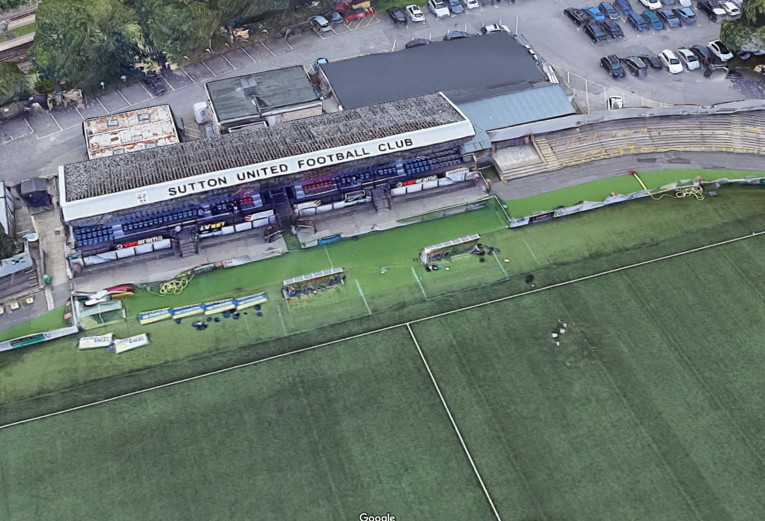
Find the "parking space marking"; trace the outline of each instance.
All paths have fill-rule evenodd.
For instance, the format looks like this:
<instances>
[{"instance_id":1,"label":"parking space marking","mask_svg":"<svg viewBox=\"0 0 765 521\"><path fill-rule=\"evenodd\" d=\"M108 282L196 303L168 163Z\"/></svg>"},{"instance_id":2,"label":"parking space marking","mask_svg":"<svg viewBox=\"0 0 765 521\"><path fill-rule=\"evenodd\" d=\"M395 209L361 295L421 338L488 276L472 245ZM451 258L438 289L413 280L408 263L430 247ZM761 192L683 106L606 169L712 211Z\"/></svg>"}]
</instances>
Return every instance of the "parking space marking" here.
<instances>
[{"instance_id":1,"label":"parking space marking","mask_svg":"<svg viewBox=\"0 0 765 521\"><path fill-rule=\"evenodd\" d=\"M233 70L237 70L238 68L234 66L228 58L226 58L225 54L221 54L220 56L231 66Z\"/></svg>"},{"instance_id":2,"label":"parking space marking","mask_svg":"<svg viewBox=\"0 0 765 521\"><path fill-rule=\"evenodd\" d=\"M59 129L59 131L62 131L63 129L59 123L50 111L48 111L48 114L57 126Z\"/></svg>"},{"instance_id":3,"label":"parking space marking","mask_svg":"<svg viewBox=\"0 0 765 521\"><path fill-rule=\"evenodd\" d=\"M250 59L251 59L253 63L256 63L256 61L247 51L243 46L241 49Z\"/></svg>"},{"instance_id":4,"label":"parking space marking","mask_svg":"<svg viewBox=\"0 0 765 521\"><path fill-rule=\"evenodd\" d=\"M106 108L103 104L98 97L95 97L96 101L99 103L106 113L107 114L109 114L110 113L108 109L106 109Z\"/></svg>"},{"instance_id":5,"label":"parking space marking","mask_svg":"<svg viewBox=\"0 0 765 521\"><path fill-rule=\"evenodd\" d=\"M262 40L261 42L259 42L264 48L274 56L276 56L276 52L275 54L269 47L268 48Z\"/></svg>"},{"instance_id":6,"label":"parking space marking","mask_svg":"<svg viewBox=\"0 0 765 521\"><path fill-rule=\"evenodd\" d=\"M128 101L128 100L122 93L119 89L116 89L117 93L123 98L128 105L128 106L132 106L131 102Z\"/></svg>"},{"instance_id":7,"label":"parking space marking","mask_svg":"<svg viewBox=\"0 0 765 521\"><path fill-rule=\"evenodd\" d=\"M154 96L146 87L143 83L144 82L139 82L139 86L140 84L141 86L149 96L150 98L148 99L154 98Z\"/></svg>"},{"instance_id":8,"label":"parking space marking","mask_svg":"<svg viewBox=\"0 0 765 521\"><path fill-rule=\"evenodd\" d=\"M199 62L203 65L209 70L214 77L217 77L217 73L216 75L204 61L201 61L203 62Z\"/></svg>"},{"instance_id":9,"label":"parking space marking","mask_svg":"<svg viewBox=\"0 0 765 521\"><path fill-rule=\"evenodd\" d=\"M82 114L77 107L78 106L74 106L75 110L80 116L82 120L84 120L86 119Z\"/></svg>"},{"instance_id":10,"label":"parking space marking","mask_svg":"<svg viewBox=\"0 0 765 521\"><path fill-rule=\"evenodd\" d=\"M24 120L29 129L31 134L34 134L35 132L34 128L30 125L29 121L25 118L24 119Z\"/></svg>"}]
</instances>

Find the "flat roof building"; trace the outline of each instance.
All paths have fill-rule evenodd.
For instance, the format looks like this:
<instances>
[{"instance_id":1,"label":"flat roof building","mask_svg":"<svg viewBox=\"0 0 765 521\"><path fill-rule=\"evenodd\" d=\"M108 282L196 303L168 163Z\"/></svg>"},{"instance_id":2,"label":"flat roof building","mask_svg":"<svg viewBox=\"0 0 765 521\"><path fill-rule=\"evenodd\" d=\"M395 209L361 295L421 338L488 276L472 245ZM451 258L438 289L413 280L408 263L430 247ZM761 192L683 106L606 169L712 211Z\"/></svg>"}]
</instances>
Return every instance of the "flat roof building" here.
<instances>
[{"instance_id":1,"label":"flat roof building","mask_svg":"<svg viewBox=\"0 0 765 521\"><path fill-rule=\"evenodd\" d=\"M214 127L218 133L227 133L246 126L260 123L269 126L286 121L322 114L322 103L302 66L295 66L286 68L256 73L208 82L205 86L213 118Z\"/></svg>"},{"instance_id":2,"label":"flat roof building","mask_svg":"<svg viewBox=\"0 0 765 521\"><path fill-rule=\"evenodd\" d=\"M111 156L173 144L180 142L176 121L169 105L158 105L129 111L86 119L83 123L83 129L89 159Z\"/></svg>"}]
</instances>

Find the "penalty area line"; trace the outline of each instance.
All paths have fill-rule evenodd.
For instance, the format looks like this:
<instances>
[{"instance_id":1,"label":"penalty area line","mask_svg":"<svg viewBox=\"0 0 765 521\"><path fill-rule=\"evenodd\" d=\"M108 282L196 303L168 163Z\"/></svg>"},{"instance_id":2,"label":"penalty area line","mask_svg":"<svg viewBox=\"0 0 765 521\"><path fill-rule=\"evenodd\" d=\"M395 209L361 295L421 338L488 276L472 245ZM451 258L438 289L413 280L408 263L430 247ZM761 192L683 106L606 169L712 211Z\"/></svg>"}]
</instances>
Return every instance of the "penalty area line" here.
<instances>
[{"instance_id":1,"label":"penalty area line","mask_svg":"<svg viewBox=\"0 0 765 521\"><path fill-rule=\"evenodd\" d=\"M485 495L490 506L497 521L502 521L500 516L491 497L479 471L448 405L426 359L417 339L414 334L409 323L407 322L406 327L424 365L446 413L465 454L479 483L482 490Z\"/></svg>"},{"instance_id":2,"label":"penalty area line","mask_svg":"<svg viewBox=\"0 0 765 521\"><path fill-rule=\"evenodd\" d=\"M343 342L347 340L352 340L410 325L474 309L561 287L638 267L716 247L763 235L765 231L759 231L743 236L675 253L601 272L511 295L441 313L403 322L307 347L236 365L178 380L134 391L120 395L41 415L0 425L0 430L56 416L156 390L161 389L242 368L331 345ZM424 290L413 267L412 272L425 295Z\"/></svg>"}]
</instances>

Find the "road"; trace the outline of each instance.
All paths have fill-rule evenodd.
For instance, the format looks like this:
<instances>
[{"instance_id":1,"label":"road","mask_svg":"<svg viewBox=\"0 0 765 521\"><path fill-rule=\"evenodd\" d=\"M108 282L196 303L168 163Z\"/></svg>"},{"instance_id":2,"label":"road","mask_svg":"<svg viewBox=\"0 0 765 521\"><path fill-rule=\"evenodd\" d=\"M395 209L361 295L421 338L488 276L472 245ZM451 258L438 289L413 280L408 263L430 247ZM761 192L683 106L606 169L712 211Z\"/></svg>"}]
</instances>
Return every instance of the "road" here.
<instances>
[{"instance_id":1,"label":"road","mask_svg":"<svg viewBox=\"0 0 765 521\"><path fill-rule=\"evenodd\" d=\"M625 40L593 45L561 12L569 5L566 0L519 0L514 4L504 2L497 6L489 5L455 16L438 19L426 12L426 22L395 27L385 13L346 25L341 23L326 37L309 33L289 39L270 39L222 54L215 54L203 62L168 73L165 78L169 91L160 98L153 97L141 84L129 83L116 90L88 97L85 109L71 107L33 115L0 124L0 155L3 161L2 178L12 184L27 178L57 174L58 165L85 160L86 155L81 123L86 118L162 103L169 104L186 123L191 138L196 137L192 105L205 99L202 84L208 80L296 65L311 65L320 55L334 61L364 54L401 50L409 39L422 37L437 40L450 30L466 30L477 34L483 24L501 22L524 35L543 57L555 65L563 80L568 82L577 95L575 102L584 110L602 110L607 95L618 94L624 96L628 106L640 103L695 104L706 105L742 99L743 95L733 88L727 79L705 80L699 71L672 76L665 72L650 73L647 79L627 78L618 82L612 81L598 65L600 56L613 53L624 55L650 50L656 54L663 49L708 42L718 36L719 26L700 19L697 26L654 33L636 33L624 23Z\"/></svg>"}]
</instances>

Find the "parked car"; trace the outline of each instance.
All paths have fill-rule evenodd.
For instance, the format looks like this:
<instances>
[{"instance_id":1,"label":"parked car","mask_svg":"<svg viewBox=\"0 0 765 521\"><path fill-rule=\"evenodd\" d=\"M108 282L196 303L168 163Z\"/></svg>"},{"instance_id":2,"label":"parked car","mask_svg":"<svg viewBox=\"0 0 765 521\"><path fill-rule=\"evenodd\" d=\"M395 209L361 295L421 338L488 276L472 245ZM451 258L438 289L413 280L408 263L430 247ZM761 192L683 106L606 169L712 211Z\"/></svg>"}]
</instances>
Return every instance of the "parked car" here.
<instances>
[{"instance_id":1,"label":"parked car","mask_svg":"<svg viewBox=\"0 0 765 521\"><path fill-rule=\"evenodd\" d=\"M564 14L577 26L581 26L587 23L592 20L591 15L587 12L581 9L575 8L568 8L564 10Z\"/></svg>"},{"instance_id":2,"label":"parked car","mask_svg":"<svg viewBox=\"0 0 765 521\"><path fill-rule=\"evenodd\" d=\"M448 41L460 39L469 38L475 35L462 31L452 31L448 33L443 37L443 41Z\"/></svg>"},{"instance_id":3,"label":"parked car","mask_svg":"<svg viewBox=\"0 0 765 521\"><path fill-rule=\"evenodd\" d=\"M660 30L664 29L664 24L655 12L651 11L644 11L642 15L646 21L649 26L655 30Z\"/></svg>"},{"instance_id":4,"label":"parked car","mask_svg":"<svg viewBox=\"0 0 765 521\"><path fill-rule=\"evenodd\" d=\"M677 4L676 0L662 0L663 4L666 6L672 7L673 6Z\"/></svg>"},{"instance_id":5,"label":"parked car","mask_svg":"<svg viewBox=\"0 0 765 521\"><path fill-rule=\"evenodd\" d=\"M640 57L636 56L628 56L621 59L621 61L626 70L627 70L633 75L637 77L643 77L647 76L648 66Z\"/></svg>"},{"instance_id":6,"label":"parked car","mask_svg":"<svg viewBox=\"0 0 765 521\"><path fill-rule=\"evenodd\" d=\"M350 12L346 11L344 20L345 19L346 23L356 20L362 19L366 17L372 16L376 13L375 9L370 7L371 8L364 8L356 9Z\"/></svg>"},{"instance_id":7,"label":"parked car","mask_svg":"<svg viewBox=\"0 0 765 521\"><path fill-rule=\"evenodd\" d=\"M604 30L595 22L588 22L584 27L584 31L592 41L594 43L602 41L606 41L608 37Z\"/></svg>"},{"instance_id":8,"label":"parked car","mask_svg":"<svg viewBox=\"0 0 765 521\"><path fill-rule=\"evenodd\" d=\"M624 33L622 29L616 21L608 19L603 21L599 22L599 24L603 30L607 33L609 37L614 38L624 38Z\"/></svg>"},{"instance_id":9,"label":"parked car","mask_svg":"<svg viewBox=\"0 0 765 521\"><path fill-rule=\"evenodd\" d=\"M609 2L601 2L599 5L601 12L609 19L615 20L619 19L619 14L615 7Z\"/></svg>"},{"instance_id":10,"label":"parked car","mask_svg":"<svg viewBox=\"0 0 765 521\"><path fill-rule=\"evenodd\" d=\"M12 119L20 116L25 114L25 107L23 102L11 102L4 105L0 106L0 121L4 121Z\"/></svg>"},{"instance_id":11,"label":"parked car","mask_svg":"<svg viewBox=\"0 0 765 521\"><path fill-rule=\"evenodd\" d=\"M666 49L659 54L660 60L671 74L675 74L683 72L683 67L680 61L676 55L672 50Z\"/></svg>"},{"instance_id":12,"label":"parked car","mask_svg":"<svg viewBox=\"0 0 765 521\"><path fill-rule=\"evenodd\" d=\"M708 65L713 60L713 55L711 51L707 46L701 45L693 45L690 49L696 56L699 60L702 66Z\"/></svg>"},{"instance_id":13,"label":"parked car","mask_svg":"<svg viewBox=\"0 0 765 521\"><path fill-rule=\"evenodd\" d=\"M592 19L597 22L602 21L606 19L606 17L602 11L597 7L585 7L584 10L589 13Z\"/></svg>"},{"instance_id":14,"label":"parked car","mask_svg":"<svg viewBox=\"0 0 765 521\"><path fill-rule=\"evenodd\" d=\"M625 17L634 11L629 1L630 0L615 0L614 4L616 8L620 10Z\"/></svg>"},{"instance_id":15,"label":"parked car","mask_svg":"<svg viewBox=\"0 0 765 521\"><path fill-rule=\"evenodd\" d=\"M502 32L511 33L510 29L506 25L498 24L492 24L481 27L480 31L482 35L484 35L498 32Z\"/></svg>"},{"instance_id":16,"label":"parked car","mask_svg":"<svg viewBox=\"0 0 765 521\"><path fill-rule=\"evenodd\" d=\"M647 31L649 28L648 24L642 16L636 13L630 13L626 18L627 22L638 32Z\"/></svg>"},{"instance_id":17,"label":"parked car","mask_svg":"<svg viewBox=\"0 0 765 521\"><path fill-rule=\"evenodd\" d=\"M662 8L662 4L661 1L657 0L639 0L640 3L645 7L651 10L655 10L660 9Z\"/></svg>"},{"instance_id":18,"label":"parked car","mask_svg":"<svg viewBox=\"0 0 765 521\"><path fill-rule=\"evenodd\" d=\"M722 62L728 61L733 58L732 52L724 45L722 41L718 40L713 41L709 42L708 46L713 55Z\"/></svg>"},{"instance_id":19,"label":"parked car","mask_svg":"<svg viewBox=\"0 0 765 521\"><path fill-rule=\"evenodd\" d=\"M607 55L609 56L602 57L600 61L600 66L604 69L610 74L612 78L620 78L625 76L625 71L620 62L619 58L615 55Z\"/></svg>"},{"instance_id":20,"label":"parked car","mask_svg":"<svg viewBox=\"0 0 765 521\"><path fill-rule=\"evenodd\" d=\"M418 47L426 45L433 43L431 40L422 38L418 38L416 39L410 40L405 46L405 48L409 49L411 48Z\"/></svg>"},{"instance_id":21,"label":"parked car","mask_svg":"<svg viewBox=\"0 0 765 521\"><path fill-rule=\"evenodd\" d=\"M699 11L705 13L710 21L717 22L720 17L725 16L726 12L719 4L716 0L699 0L697 5Z\"/></svg>"},{"instance_id":22,"label":"parked car","mask_svg":"<svg viewBox=\"0 0 765 521\"><path fill-rule=\"evenodd\" d=\"M405 7L406 14L412 22L425 22L425 17L419 6L415 5L409 5Z\"/></svg>"},{"instance_id":23,"label":"parked car","mask_svg":"<svg viewBox=\"0 0 765 521\"><path fill-rule=\"evenodd\" d=\"M691 25L695 24L697 19L694 11L689 7L680 7L673 10L683 25Z\"/></svg>"},{"instance_id":24,"label":"parked car","mask_svg":"<svg viewBox=\"0 0 765 521\"><path fill-rule=\"evenodd\" d=\"M728 77L731 71L729 70L727 66L720 64L711 64L706 66L703 75L707 78L714 76L721 76Z\"/></svg>"},{"instance_id":25,"label":"parked car","mask_svg":"<svg viewBox=\"0 0 765 521\"><path fill-rule=\"evenodd\" d=\"M730 1L723 1L720 5L730 17L737 17L741 15L741 11L739 7L734 3Z\"/></svg>"},{"instance_id":26,"label":"parked car","mask_svg":"<svg viewBox=\"0 0 765 521\"><path fill-rule=\"evenodd\" d=\"M459 14L464 13L464 9L462 5L459 0L447 0L448 6L452 13L455 14Z\"/></svg>"},{"instance_id":27,"label":"parked car","mask_svg":"<svg viewBox=\"0 0 765 521\"><path fill-rule=\"evenodd\" d=\"M690 49L686 48L680 48L676 51L678 56L685 66L688 71L697 70L701 68L700 62L694 53Z\"/></svg>"},{"instance_id":28,"label":"parked car","mask_svg":"<svg viewBox=\"0 0 765 521\"><path fill-rule=\"evenodd\" d=\"M679 0L679 3L681 7L691 7L692 5L692 1L690 0Z\"/></svg>"},{"instance_id":29,"label":"parked car","mask_svg":"<svg viewBox=\"0 0 765 521\"><path fill-rule=\"evenodd\" d=\"M667 28L677 28L681 27L681 22L677 15L670 9L660 9L655 12L663 22Z\"/></svg>"},{"instance_id":30,"label":"parked car","mask_svg":"<svg viewBox=\"0 0 765 521\"><path fill-rule=\"evenodd\" d=\"M744 51L740 50L735 52L736 56L740 59L743 60L747 60L751 57L751 53L747 51Z\"/></svg>"},{"instance_id":31,"label":"parked car","mask_svg":"<svg viewBox=\"0 0 765 521\"><path fill-rule=\"evenodd\" d=\"M638 57L654 70L663 70L663 65L657 56L650 54L645 54Z\"/></svg>"},{"instance_id":32,"label":"parked car","mask_svg":"<svg viewBox=\"0 0 765 521\"><path fill-rule=\"evenodd\" d=\"M480 7L478 0L462 0L463 5L467 10L478 8Z\"/></svg>"},{"instance_id":33,"label":"parked car","mask_svg":"<svg viewBox=\"0 0 765 521\"><path fill-rule=\"evenodd\" d=\"M389 16L394 24L399 24L406 25L408 21L406 13L402 8L398 7L393 7L386 10Z\"/></svg>"},{"instance_id":34,"label":"parked car","mask_svg":"<svg viewBox=\"0 0 765 521\"><path fill-rule=\"evenodd\" d=\"M431 12L438 18L450 16L450 12L445 2L441 0L428 0L428 7Z\"/></svg>"},{"instance_id":35,"label":"parked car","mask_svg":"<svg viewBox=\"0 0 765 521\"><path fill-rule=\"evenodd\" d=\"M312 30L318 34L319 33L328 32L332 30L330 24L327 19L322 16L309 16L308 20L311 26Z\"/></svg>"},{"instance_id":36,"label":"parked car","mask_svg":"<svg viewBox=\"0 0 765 521\"><path fill-rule=\"evenodd\" d=\"M333 9L329 9L322 12L320 16L324 17L331 24L343 23L343 15L338 11Z\"/></svg>"}]
</instances>

